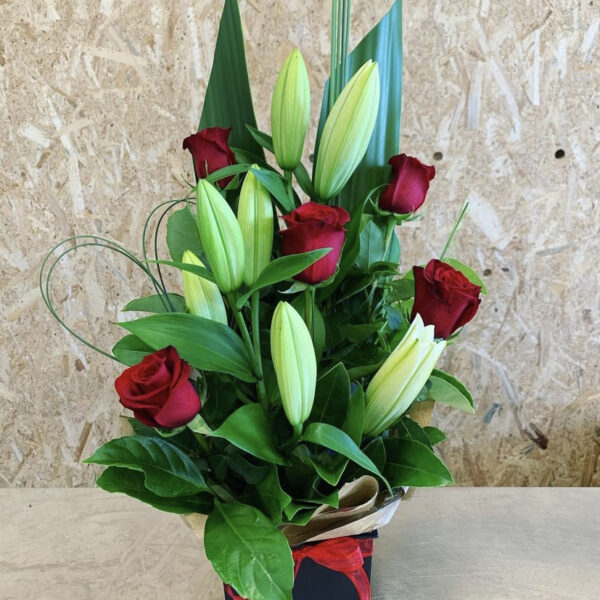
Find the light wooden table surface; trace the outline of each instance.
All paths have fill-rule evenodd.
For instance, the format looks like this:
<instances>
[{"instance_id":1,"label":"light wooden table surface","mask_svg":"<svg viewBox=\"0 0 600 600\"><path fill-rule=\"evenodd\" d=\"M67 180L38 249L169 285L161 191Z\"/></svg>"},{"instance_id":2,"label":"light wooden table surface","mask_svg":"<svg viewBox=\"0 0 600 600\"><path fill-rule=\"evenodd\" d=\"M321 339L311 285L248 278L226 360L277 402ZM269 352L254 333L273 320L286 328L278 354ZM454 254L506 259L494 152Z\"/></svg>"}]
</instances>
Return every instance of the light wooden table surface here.
<instances>
[{"instance_id":1,"label":"light wooden table surface","mask_svg":"<svg viewBox=\"0 0 600 600\"><path fill-rule=\"evenodd\" d=\"M596 600L600 598L600 489L552 488L450 488L418 490L412 499L402 504L392 523L382 530L374 549L373 600ZM0 491L0 600L222 600L221 587L205 558L199 541L177 516L161 513L126 497L108 494L98 489L4 489Z\"/></svg>"}]
</instances>

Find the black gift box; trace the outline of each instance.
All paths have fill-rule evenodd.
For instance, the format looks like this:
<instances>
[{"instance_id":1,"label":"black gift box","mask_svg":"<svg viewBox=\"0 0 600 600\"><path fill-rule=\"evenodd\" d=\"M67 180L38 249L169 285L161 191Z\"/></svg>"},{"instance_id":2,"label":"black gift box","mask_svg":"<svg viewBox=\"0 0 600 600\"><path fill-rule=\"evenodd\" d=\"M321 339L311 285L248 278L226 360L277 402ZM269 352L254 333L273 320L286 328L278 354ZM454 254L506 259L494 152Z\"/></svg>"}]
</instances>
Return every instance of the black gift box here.
<instances>
[{"instance_id":1,"label":"black gift box","mask_svg":"<svg viewBox=\"0 0 600 600\"><path fill-rule=\"evenodd\" d=\"M336 560L334 554L338 545L336 543L342 541L340 548L348 547L348 539L356 541L361 550L363 558L362 569L370 583L372 559L372 547L373 539L377 537L377 530L369 533L332 540L326 540L327 546L323 546L324 542L318 542L301 545L293 548L296 557L303 556L298 566L297 560L297 572L295 578L293 590L293 600L365 600L360 595L355 582L339 569L344 561ZM338 569L329 568L313 560L309 555L318 547L319 554L332 557ZM240 596L227 586L225 586L225 600L240 600Z\"/></svg>"}]
</instances>

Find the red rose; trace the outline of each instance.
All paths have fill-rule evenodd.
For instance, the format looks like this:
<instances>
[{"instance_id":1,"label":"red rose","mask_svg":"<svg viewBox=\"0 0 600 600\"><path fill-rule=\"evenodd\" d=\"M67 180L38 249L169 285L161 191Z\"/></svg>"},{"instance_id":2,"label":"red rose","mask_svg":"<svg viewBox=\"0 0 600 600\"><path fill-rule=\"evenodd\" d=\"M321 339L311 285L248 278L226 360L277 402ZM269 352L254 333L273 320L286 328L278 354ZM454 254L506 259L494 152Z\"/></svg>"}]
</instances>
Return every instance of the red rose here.
<instances>
[{"instance_id":1,"label":"red rose","mask_svg":"<svg viewBox=\"0 0 600 600\"><path fill-rule=\"evenodd\" d=\"M115 381L115 387L123 407L133 410L135 418L150 427L174 428L188 423L201 410L201 403L197 393L188 378L191 370L190 365L181 359L174 347L170 346L145 357L140 363L125 370Z\"/></svg>"},{"instance_id":2,"label":"red rose","mask_svg":"<svg viewBox=\"0 0 600 600\"><path fill-rule=\"evenodd\" d=\"M455 331L471 320L477 312L480 302L479 294L481 290L480 286L472 284L463 274L444 262L432 258L425 268L414 266L413 271L415 282L415 295L412 320L418 312L426 325L434 324L436 337L447 338Z\"/></svg>"},{"instance_id":3,"label":"red rose","mask_svg":"<svg viewBox=\"0 0 600 600\"><path fill-rule=\"evenodd\" d=\"M183 144L183 149L188 149L192 155L197 178L206 178L208 174L228 166L235 164L236 160L234 154L227 143L231 128L226 128L215 127L202 130L184 139ZM234 176L230 176L222 179L217 182L220 187L224 188L231 180Z\"/></svg>"},{"instance_id":4,"label":"red rose","mask_svg":"<svg viewBox=\"0 0 600 600\"><path fill-rule=\"evenodd\" d=\"M282 255L289 255L303 253L324 248L333 248L330 252L297 275L295 279L311 284L316 284L329 278L335 273L347 231L342 227L350 220L350 216L346 210L340 207L334 207L314 202L307 202L287 215L282 217L288 228L279 232L282 237Z\"/></svg>"},{"instance_id":5,"label":"red rose","mask_svg":"<svg viewBox=\"0 0 600 600\"><path fill-rule=\"evenodd\" d=\"M435 167L423 164L417 158L401 154L391 158L389 163L392 167L392 176L390 182L381 195L379 203L381 209L399 214L408 214L414 212L424 203L430 182L435 177Z\"/></svg>"}]
</instances>

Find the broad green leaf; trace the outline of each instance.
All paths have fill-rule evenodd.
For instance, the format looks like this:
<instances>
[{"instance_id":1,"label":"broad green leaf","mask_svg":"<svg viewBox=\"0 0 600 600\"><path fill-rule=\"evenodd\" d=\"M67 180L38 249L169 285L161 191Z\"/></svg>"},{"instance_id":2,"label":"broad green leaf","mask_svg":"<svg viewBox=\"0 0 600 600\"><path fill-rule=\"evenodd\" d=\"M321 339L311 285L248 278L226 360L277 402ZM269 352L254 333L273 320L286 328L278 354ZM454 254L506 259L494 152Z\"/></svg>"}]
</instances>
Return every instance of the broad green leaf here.
<instances>
[{"instance_id":1,"label":"broad green leaf","mask_svg":"<svg viewBox=\"0 0 600 600\"><path fill-rule=\"evenodd\" d=\"M117 323L122 327L135 335L145 343L157 351L172 344L183 359L199 370L227 373L247 382L255 381L249 356L241 339L232 329L222 323L189 314L171 313L162 315L154 315L127 322Z\"/></svg>"},{"instance_id":2,"label":"broad green leaf","mask_svg":"<svg viewBox=\"0 0 600 600\"><path fill-rule=\"evenodd\" d=\"M255 128L256 124L246 63L242 25L237 0L226 0L221 18L210 77L205 96L202 114L198 129L200 130L211 127L233 128L228 141L230 146L237 147L263 157L262 148L256 143L246 127L247 124Z\"/></svg>"},{"instance_id":3,"label":"broad green leaf","mask_svg":"<svg viewBox=\"0 0 600 600\"><path fill-rule=\"evenodd\" d=\"M314 506L309 503L304 503L290 502L284 509L284 514L286 518L290 521L301 511L308 509L314 510Z\"/></svg>"},{"instance_id":4,"label":"broad green leaf","mask_svg":"<svg viewBox=\"0 0 600 600\"><path fill-rule=\"evenodd\" d=\"M124 468L144 472L145 480L145 487L150 491L162 497L171 498L179 496L188 496L208 489L200 472L192 460L183 452L171 444L160 438L128 436L112 440L97 449L92 456L83 462Z\"/></svg>"},{"instance_id":5,"label":"broad green leaf","mask_svg":"<svg viewBox=\"0 0 600 600\"><path fill-rule=\"evenodd\" d=\"M380 263L392 263L396 266L399 260L400 252L399 242L397 236L393 234L391 238L390 247L386 249L385 240L386 233L384 224L378 223L374 218L368 218L365 225L360 234L360 249L355 262L358 268L365 272L371 272Z\"/></svg>"},{"instance_id":6,"label":"broad green leaf","mask_svg":"<svg viewBox=\"0 0 600 600\"><path fill-rule=\"evenodd\" d=\"M371 440L363 450L366 456L368 456L378 468L380 472L384 472L386 460L386 454L384 444L381 437L376 437L375 439ZM365 474L364 470L355 465L346 474L346 479L351 480L356 479Z\"/></svg>"},{"instance_id":7,"label":"broad green leaf","mask_svg":"<svg viewBox=\"0 0 600 600\"><path fill-rule=\"evenodd\" d=\"M432 426L427 426L422 429L428 437L431 445L434 446L439 443L445 440L446 436L444 432L437 428Z\"/></svg>"},{"instance_id":8,"label":"broad green leaf","mask_svg":"<svg viewBox=\"0 0 600 600\"><path fill-rule=\"evenodd\" d=\"M487 289L484 283L477 273L470 267L462 263L455 259L447 258L442 261L448 264L465 275L470 282L476 285L481 287L481 293L485 295L488 293Z\"/></svg>"},{"instance_id":9,"label":"broad green leaf","mask_svg":"<svg viewBox=\"0 0 600 600\"><path fill-rule=\"evenodd\" d=\"M186 263L172 261L160 260L151 260L147 262L153 263L160 264L173 267L183 271L186 271L207 279L208 281L215 282L215 278L211 271L204 267L198 265Z\"/></svg>"},{"instance_id":10,"label":"broad green leaf","mask_svg":"<svg viewBox=\"0 0 600 600\"><path fill-rule=\"evenodd\" d=\"M112 350L114 356L122 363L128 366L132 366L140 363L145 356L154 352L154 349L143 342L134 335L129 334L119 340Z\"/></svg>"},{"instance_id":11,"label":"broad green leaf","mask_svg":"<svg viewBox=\"0 0 600 600\"><path fill-rule=\"evenodd\" d=\"M186 308L185 299L180 294L168 293L168 301L164 296L156 294L135 299L128 303L122 310L123 312L132 311L155 313L182 312L186 312Z\"/></svg>"},{"instance_id":12,"label":"broad green leaf","mask_svg":"<svg viewBox=\"0 0 600 600\"><path fill-rule=\"evenodd\" d=\"M167 498L159 496L149 491L144 484L145 477L143 473L126 468L111 466L104 470L96 482L98 486L108 492L115 493L122 493L148 504L159 510L172 513L181 514L197 513L210 514L213 508L213 498L209 493L203 492L193 495L174 498Z\"/></svg>"},{"instance_id":13,"label":"broad green leaf","mask_svg":"<svg viewBox=\"0 0 600 600\"><path fill-rule=\"evenodd\" d=\"M255 486L265 478L269 470L269 467L255 465L246 458L241 451L229 445L225 458L227 466L235 473L242 477L250 486Z\"/></svg>"},{"instance_id":14,"label":"broad green leaf","mask_svg":"<svg viewBox=\"0 0 600 600\"><path fill-rule=\"evenodd\" d=\"M313 407L310 416L310 421L315 422L327 423L342 429L349 410L350 396L350 380L342 362L338 363L318 378L316 388Z\"/></svg>"},{"instance_id":15,"label":"broad green leaf","mask_svg":"<svg viewBox=\"0 0 600 600\"><path fill-rule=\"evenodd\" d=\"M212 172L205 179L210 183L215 183L222 179L235 175L241 174L246 172L251 169L251 164L234 164L220 169Z\"/></svg>"},{"instance_id":16,"label":"broad green leaf","mask_svg":"<svg viewBox=\"0 0 600 600\"><path fill-rule=\"evenodd\" d=\"M266 133L259 130L255 127L249 126L251 125L246 125L249 132L256 142L262 147L273 153L274 151L272 136L271 136Z\"/></svg>"},{"instance_id":17,"label":"broad green leaf","mask_svg":"<svg viewBox=\"0 0 600 600\"><path fill-rule=\"evenodd\" d=\"M315 194L311 178L305 166L301 163L294 170L294 174L298 183L301 188L311 199L315 197Z\"/></svg>"},{"instance_id":18,"label":"broad green leaf","mask_svg":"<svg viewBox=\"0 0 600 600\"><path fill-rule=\"evenodd\" d=\"M419 424L408 416L404 416L398 424L398 428L404 428L406 435L400 435L400 437L404 437L415 440L431 448L432 445L427 435Z\"/></svg>"},{"instance_id":19,"label":"broad green leaf","mask_svg":"<svg viewBox=\"0 0 600 600\"><path fill-rule=\"evenodd\" d=\"M392 487L409 486L420 487L443 486L454 483L452 476L444 464L431 449L418 441L405 439L389 439L384 441L386 453L386 464L384 472Z\"/></svg>"},{"instance_id":20,"label":"broad green leaf","mask_svg":"<svg viewBox=\"0 0 600 600\"><path fill-rule=\"evenodd\" d=\"M344 422L342 428L353 440L358 445L360 445L364 428L365 416L365 405L364 392L362 386L357 386L350 398L349 406L345 421Z\"/></svg>"},{"instance_id":21,"label":"broad green leaf","mask_svg":"<svg viewBox=\"0 0 600 600\"><path fill-rule=\"evenodd\" d=\"M399 154L402 89L402 0L396 0L389 12L358 45L348 57L348 79L370 58L378 63L381 89L380 104L374 131L365 156L341 194L341 205L350 210L364 198L370 190L387 182L390 170L388 164L390 157ZM326 110L328 90L327 86L324 93L323 108L319 125L319 132L321 131L327 114Z\"/></svg>"},{"instance_id":22,"label":"broad green leaf","mask_svg":"<svg viewBox=\"0 0 600 600\"><path fill-rule=\"evenodd\" d=\"M181 262L183 254L186 250L191 250L196 256L200 257L203 253L196 219L189 207L185 206L184 208L173 213L169 218L167 222L167 244L172 261Z\"/></svg>"},{"instance_id":23,"label":"broad green leaf","mask_svg":"<svg viewBox=\"0 0 600 600\"><path fill-rule=\"evenodd\" d=\"M353 343L359 345L366 341L369 337L378 331L380 327L378 325L370 324L360 324L358 325L348 325L345 330L346 335L349 340Z\"/></svg>"},{"instance_id":24,"label":"broad green leaf","mask_svg":"<svg viewBox=\"0 0 600 600\"><path fill-rule=\"evenodd\" d=\"M306 525L312 518L315 512L318 507L313 506L307 509L302 509L294 514L294 515L289 521L290 523L295 525L302 526Z\"/></svg>"},{"instance_id":25,"label":"broad green leaf","mask_svg":"<svg viewBox=\"0 0 600 600\"><path fill-rule=\"evenodd\" d=\"M438 402L460 409L471 414L475 413L473 398L467 388L457 379L451 375L440 370L434 369L429 380L431 387L429 391L429 398L436 400Z\"/></svg>"},{"instance_id":26,"label":"broad green leaf","mask_svg":"<svg viewBox=\"0 0 600 600\"><path fill-rule=\"evenodd\" d=\"M296 203L290 195L281 176L277 173L273 171L265 169L251 169L251 171L276 200L284 214L290 213L292 211L296 208Z\"/></svg>"},{"instance_id":27,"label":"broad green leaf","mask_svg":"<svg viewBox=\"0 0 600 600\"><path fill-rule=\"evenodd\" d=\"M263 270L255 283L248 292L239 297L237 304L239 308L246 302L253 292L258 290L289 279L301 272L305 269L330 252L332 248L325 248L304 253L284 256L278 258L268 264Z\"/></svg>"},{"instance_id":28,"label":"broad green leaf","mask_svg":"<svg viewBox=\"0 0 600 600\"><path fill-rule=\"evenodd\" d=\"M242 406L229 416L219 428L212 432L211 436L225 439L237 447L252 455L274 464L285 465L286 461L276 449L271 429L271 425L260 404L256 403Z\"/></svg>"},{"instance_id":29,"label":"broad green leaf","mask_svg":"<svg viewBox=\"0 0 600 600\"><path fill-rule=\"evenodd\" d=\"M321 478L331 486L337 486L341 478L344 471L348 465L349 459L342 455L338 454L332 456L326 453L321 453L320 455L314 456L310 459L316 471Z\"/></svg>"},{"instance_id":30,"label":"broad green leaf","mask_svg":"<svg viewBox=\"0 0 600 600\"><path fill-rule=\"evenodd\" d=\"M276 526L281 522L282 512L292 499L282 488L278 476L277 468L273 465L270 469L266 477L253 488L259 499L264 512L272 521Z\"/></svg>"},{"instance_id":31,"label":"broad green leaf","mask_svg":"<svg viewBox=\"0 0 600 600\"><path fill-rule=\"evenodd\" d=\"M339 494L338 490L334 490L330 493L326 495L322 495L315 489L315 495L308 499L303 498L299 500L299 502L317 504L318 506L325 505L330 506L337 509L339 506Z\"/></svg>"},{"instance_id":32,"label":"broad green leaf","mask_svg":"<svg viewBox=\"0 0 600 600\"><path fill-rule=\"evenodd\" d=\"M215 508L208 518L205 526L204 541L206 555L222 580L234 587L240 596L254 600L291 600L294 574L294 565L290 547L284 535L263 513L253 507L235 502L225 504L215 500Z\"/></svg>"},{"instance_id":33,"label":"broad green leaf","mask_svg":"<svg viewBox=\"0 0 600 600\"><path fill-rule=\"evenodd\" d=\"M352 461L383 480L385 484L389 487L387 480L379 471L373 461L364 454L352 439L351 437L341 430L331 425L324 423L310 423L301 436L305 442L311 442L330 449L348 458Z\"/></svg>"}]
</instances>

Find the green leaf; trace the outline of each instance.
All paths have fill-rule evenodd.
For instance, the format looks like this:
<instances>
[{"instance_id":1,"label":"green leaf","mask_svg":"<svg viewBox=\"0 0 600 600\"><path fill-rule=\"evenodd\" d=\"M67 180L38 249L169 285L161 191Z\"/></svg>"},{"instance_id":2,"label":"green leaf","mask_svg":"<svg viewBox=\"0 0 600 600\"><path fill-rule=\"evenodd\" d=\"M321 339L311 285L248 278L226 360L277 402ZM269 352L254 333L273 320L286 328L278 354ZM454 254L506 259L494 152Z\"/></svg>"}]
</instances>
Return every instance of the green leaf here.
<instances>
[{"instance_id":1,"label":"green leaf","mask_svg":"<svg viewBox=\"0 0 600 600\"><path fill-rule=\"evenodd\" d=\"M470 282L476 285L481 287L481 293L485 295L488 293L487 289L484 283L477 273L471 268L455 259L447 258L442 261L448 264L465 275Z\"/></svg>"},{"instance_id":2,"label":"green leaf","mask_svg":"<svg viewBox=\"0 0 600 600\"><path fill-rule=\"evenodd\" d=\"M350 380L343 364L340 362L319 377L317 381L313 407L310 416L310 422L317 422L326 423L342 428L348 414L350 398Z\"/></svg>"},{"instance_id":3,"label":"green leaf","mask_svg":"<svg viewBox=\"0 0 600 600\"><path fill-rule=\"evenodd\" d=\"M183 452L171 444L160 438L131 436L127 436L112 440L102 446L90 457L83 462L88 463L119 467L143 472L145 477L145 487L150 491L160 496L170 498L181 496L188 496L208 489L200 472L192 460Z\"/></svg>"},{"instance_id":4,"label":"green leaf","mask_svg":"<svg viewBox=\"0 0 600 600\"><path fill-rule=\"evenodd\" d=\"M127 322L117 323L122 327L135 335L146 344L157 350L173 345L183 359L199 370L227 373L247 382L254 382L251 363L245 347L240 337L230 328L222 323L189 314L172 313L161 315L154 315Z\"/></svg>"},{"instance_id":5,"label":"green leaf","mask_svg":"<svg viewBox=\"0 0 600 600\"><path fill-rule=\"evenodd\" d=\"M207 493L199 493L195 495L172 498L161 497L149 491L144 484L145 477L143 473L126 468L111 466L104 470L96 482L99 487L110 493L122 493L148 504L159 510L172 513L181 514L197 513L210 514L213 508L213 497Z\"/></svg>"},{"instance_id":6,"label":"green leaf","mask_svg":"<svg viewBox=\"0 0 600 600\"><path fill-rule=\"evenodd\" d=\"M198 129L200 130L211 127L232 128L228 144L263 157L262 148L257 144L245 125L256 126L245 56L243 32L237 0L226 0L221 18L210 77L206 92L202 114Z\"/></svg>"},{"instance_id":7,"label":"green leaf","mask_svg":"<svg viewBox=\"0 0 600 600\"><path fill-rule=\"evenodd\" d=\"M184 297L178 294L171 293L167 294L173 308L172 310L166 299L161 295L155 294L140 298L135 299L128 303L122 310L123 312L132 311L155 313L182 312L186 312L186 306Z\"/></svg>"},{"instance_id":8,"label":"green leaf","mask_svg":"<svg viewBox=\"0 0 600 600\"><path fill-rule=\"evenodd\" d=\"M305 166L300 162L294 171L294 174L297 181L302 190L311 198L315 197L314 189L311 178Z\"/></svg>"},{"instance_id":9,"label":"green leaf","mask_svg":"<svg viewBox=\"0 0 600 600\"><path fill-rule=\"evenodd\" d=\"M272 137L266 133L259 130L255 127L249 125L245 125L251 135L258 144L272 153L274 152L273 142Z\"/></svg>"},{"instance_id":10,"label":"green leaf","mask_svg":"<svg viewBox=\"0 0 600 600\"><path fill-rule=\"evenodd\" d=\"M452 476L444 464L431 449L418 441L405 439L389 439L384 441L386 453L386 464L384 473L393 487L408 486L420 487L443 486L454 483Z\"/></svg>"},{"instance_id":11,"label":"green leaf","mask_svg":"<svg viewBox=\"0 0 600 600\"><path fill-rule=\"evenodd\" d=\"M318 455L311 457L311 462L316 471L321 478L330 485L337 486L347 465L348 465L349 459L344 456L339 454L333 455L333 456L327 453L322 453Z\"/></svg>"},{"instance_id":12,"label":"green leaf","mask_svg":"<svg viewBox=\"0 0 600 600\"><path fill-rule=\"evenodd\" d=\"M349 325L345 328L345 332L348 339L353 343L359 345L365 341L372 335L378 331L380 327L376 325L370 324L360 324L358 325Z\"/></svg>"},{"instance_id":13,"label":"green leaf","mask_svg":"<svg viewBox=\"0 0 600 600\"><path fill-rule=\"evenodd\" d=\"M187 271L204 278L212 282L216 281L214 276L211 271L204 267L198 265L179 262L162 260L149 260L148 263L153 263L160 264L173 267L183 271Z\"/></svg>"},{"instance_id":14,"label":"green leaf","mask_svg":"<svg viewBox=\"0 0 600 600\"><path fill-rule=\"evenodd\" d=\"M472 414L475 413L473 398L467 388L457 379L451 375L440 370L434 369L429 380L431 387L429 391L429 398L436 400L436 401L459 409Z\"/></svg>"},{"instance_id":15,"label":"green leaf","mask_svg":"<svg viewBox=\"0 0 600 600\"><path fill-rule=\"evenodd\" d=\"M263 508L263 512L268 516L275 525L279 525L281 521L282 511L288 506L292 499L282 488L279 479L276 466L271 466L269 472L265 478L254 487L256 493Z\"/></svg>"},{"instance_id":16,"label":"green leaf","mask_svg":"<svg viewBox=\"0 0 600 600\"><path fill-rule=\"evenodd\" d=\"M330 252L332 248L325 248L304 253L284 256L278 258L271 262L265 267L252 287L248 292L240 296L236 305L241 308L248 299L255 291L291 278L301 272L305 269Z\"/></svg>"},{"instance_id":17,"label":"green leaf","mask_svg":"<svg viewBox=\"0 0 600 600\"><path fill-rule=\"evenodd\" d=\"M366 456L349 436L341 430L331 425L324 423L311 423L302 434L302 437L305 442L311 442L330 449L348 458L368 471L381 478L388 487L390 487L386 479L377 468L373 461Z\"/></svg>"},{"instance_id":18,"label":"green leaf","mask_svg":"<svg viewBox=\"0 0 600 600\"><path fill-rule=\"evenodd\" d=\"M284 466L286 462L276 449L270 423L261 405L256 403L242 406L229 416L219 428L212 432L211 436L226 439L232 444L250 454L269 462Z\"/></svg>"},{"instance_id":19,"label":"green leaf","mask_svg":"<svg viewBox=\"0 0 600 600\"><path fill-rule=\"evenodd\" d=\"M175 212L170 216L167 222L167 244L172 261L181 262L183 254L186 250L191 250L196 256L200 257L203 253L202 245L200 240L197 223L196 219L189 207L189 206Z\"/></svg>"},{"instance_id":20,"label":"green leaf","mask_svg":"<svg viewBox=\"0 0 600 600\"><path fill-rule=\"evenodd\" d=\"M373 134L365 156L341 194L341 205L351 211L367 194L370 190L387 182L389 178L388 160L399 153L402 89L402 0L396 0L389 12L379 23L358 45L348 58L348 77L352 76L368 59L378 62L381 90L379 111ZM327 114L326 110L328 90L327 85L324 94L319 131L321 131Z\"/></svg>"},{"instance_id":21,"label":"green leaf","mask_svg":"<svg viewBox=\"0 0 600 600\"><path fill-rule=\"evenodd\" d=\"M251 168L251 164L234 164L222 168L212 172L205 178L208 182L214 184L222 179L235 175L245 173Z\"/></svg>"},{"instance_id":22,"label":"green leaf","mask_svg":"<svg viewBox=\"0 0 600 600\"><path fill-rule=\"evenodd\" d=\"M434 446L443 441L446 440L446 436L444 432L437 428L432 426L426 426L422 429L428 437L431 445Z\"/></svg>"},{"instance_id":23,"label":"green leaf","mask_svg":"<svg viewBox=\"0 0 600 600\"><path fill-rule=\"evenodd\" d=\"M408 416L404 416L398 424L399 427L404 428L406 436L402 435L401 437L406 437L418 441L427 446L431 447L432 445L427 435L419 424Z\"/></svg>"},{"instance_id":24,"label":"green leaf","mask_svg":"<svg viewBox=\"0 0 600 600\"><path fill-rule=\"evenodd\" d=\"M364 428L365 416L365 406L364 391L361 386L357 386L350 398L349 406L345 421L344 422L342 428L353 440L358 445L360 444Z\"/></svg>"},{"instance_id":25,"label":"green leaf","mask_svg":"<svg viewBox=\"0 0 600 600\"><path fill-rule=\"evenodd\" d=\"M360 250L355 262L358 268L365 272L372 272L379 263L386 263L390 262L397 266L399 258L399 242L396 235L392 235L391 240L390 248L386 249L385 241L386 229L384 224L380 224L374 218L368 218L366 224L360 234Z\"/></svg>"},{"instance_id":26,"label":"green leaf","mask_svg":"<svg viewBox=\"0 0 600 600\"><path fill-rule=\"evenodd\" d=\"M112 350L114 356L122 363L128 366L132 366L138 364L146 356L154 352L154 349L143 342L134 335L127 335L120 340L119 340Z\"/></svg>"},{"instance_id":27,"label":"green leaf","mask_svg":"<svg viewBox=\"0 0 600 600\"><path fill-rule=\"evenodd\" d=\"M206 523L204 537L204 544L207 557L222 580L234 587L240 596L254 600L291 600L294 574L294 565L290 547L284 535L263 513L253 507L235 502L226 504L215 501L215 509L209 516Z\"/></svg>"},{"instance_id":28,"label":"green leaf","mask_svg":"<svg viewBox=\"0 0 600 600\"><path fill-rule=\"evenodd\" d=\"M291 198L282 178L278 173L267 169L251 169L251 171L276 200L281 210L286 214L297 208L293 199Z\"/></svg>"}]
</instances>

